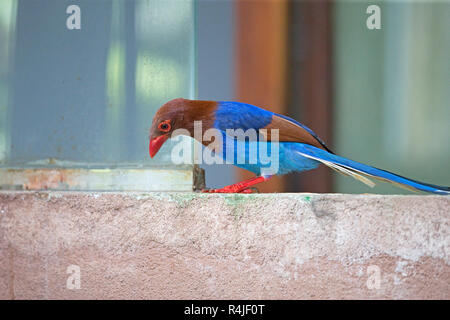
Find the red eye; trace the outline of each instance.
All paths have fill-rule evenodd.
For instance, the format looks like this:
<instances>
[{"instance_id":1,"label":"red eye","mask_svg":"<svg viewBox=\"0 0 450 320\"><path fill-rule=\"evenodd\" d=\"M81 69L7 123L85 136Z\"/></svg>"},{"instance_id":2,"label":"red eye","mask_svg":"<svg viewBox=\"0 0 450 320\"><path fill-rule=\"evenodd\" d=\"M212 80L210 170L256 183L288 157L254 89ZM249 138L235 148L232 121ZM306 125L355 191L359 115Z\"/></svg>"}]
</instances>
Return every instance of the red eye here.
<instances>
[{"instance_id":1,"label":"red eye","mask_svg":"<svg viewBox=\"0 0 450 320\"><path fill-rule=\"evenodd\" d=\"M158 129L163 132L167 132L171 130L171 127L170 120L167 120L162 122L158 125Z\"/></svg>"}]
</instances>

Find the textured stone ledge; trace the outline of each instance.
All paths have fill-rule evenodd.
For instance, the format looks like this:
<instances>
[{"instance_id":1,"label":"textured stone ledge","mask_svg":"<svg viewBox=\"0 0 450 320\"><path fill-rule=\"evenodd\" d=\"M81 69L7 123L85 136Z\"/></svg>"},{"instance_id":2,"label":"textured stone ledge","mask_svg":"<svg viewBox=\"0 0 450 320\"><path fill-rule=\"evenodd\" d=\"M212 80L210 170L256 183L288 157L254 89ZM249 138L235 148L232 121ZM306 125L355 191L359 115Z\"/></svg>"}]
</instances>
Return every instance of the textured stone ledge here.
<instances>
[{"instance_id":1,"label":"textured stone ledge","mask_svg":"<svg viewBox=\"0 0 450 320\"><path fill-rule=\"evenodd\" d=\"M450 239L450 198L443 196L412 196L297 194L213 195L190 193L111 193L4 191L0 193L0 299L104 298L197 299L310 299L385 298L450 299L450 269L449 265ZM68 269L71 264L80 267L80 289L67 289Z\"/></svg>"}]
</instances>

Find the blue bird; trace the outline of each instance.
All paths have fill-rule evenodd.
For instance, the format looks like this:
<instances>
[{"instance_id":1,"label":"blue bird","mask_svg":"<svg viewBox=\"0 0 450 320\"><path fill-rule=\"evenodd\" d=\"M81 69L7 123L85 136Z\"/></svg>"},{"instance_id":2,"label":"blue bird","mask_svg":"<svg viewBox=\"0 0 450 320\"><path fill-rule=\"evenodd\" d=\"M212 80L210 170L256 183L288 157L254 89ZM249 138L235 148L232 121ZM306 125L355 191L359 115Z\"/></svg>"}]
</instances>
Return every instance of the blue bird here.
<instances>
[{"instance_id":1,"label":"blue bird","mask_svg":"<svg viewBox=\"0 0 450 320\"><path fill-rule=\"evenodd\" d=\"M253 185L266 181L272 176L315 169L321 164L325 165L338 172L356 179L372 187L376 184L371 179L382 180L413 191L418 190L437 194L450 195L450 188L417 181L336 155L327 146L311 129L291 118L245 103L226 101L207 101L178 98L165 103L155 114L150 130L149 153L152 159L167 139L178 134L176 129L185 129L181 134L190 135L212 150L211 154L219 157L227 162L255 173L256 177L219 189L204 190L205 192L222 193L251 193ZM214 141L202 139L209 129L215 130ZM196 123L201 124L200 135L197 131Z\"/></svg>"}]
</instances>

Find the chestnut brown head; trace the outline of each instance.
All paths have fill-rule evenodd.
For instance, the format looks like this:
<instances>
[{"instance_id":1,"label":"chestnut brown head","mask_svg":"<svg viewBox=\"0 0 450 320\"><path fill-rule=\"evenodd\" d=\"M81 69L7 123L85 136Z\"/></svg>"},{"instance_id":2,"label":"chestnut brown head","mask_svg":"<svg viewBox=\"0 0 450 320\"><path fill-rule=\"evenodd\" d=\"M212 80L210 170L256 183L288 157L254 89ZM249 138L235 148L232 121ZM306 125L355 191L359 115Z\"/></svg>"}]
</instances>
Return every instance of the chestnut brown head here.
<instances>
[{"instance_id":1,"label":"chestnut brown head","mask_svg":"<svg viewBox=\"0 0 450 320\"><path fill-rule=\"evenodd\" d=\"M206 129L211 126L214 118L212 114L216 106L216 102L212 101L207 101L191 100L180 98L170 100L170 101L161 106L154 116L150 131L149 153L151 158L153 158L167 139L173 136L174 131L178 129L187 129L193 137L194 121L202 121L204 124Z\"/></svg>"}]
</instances>

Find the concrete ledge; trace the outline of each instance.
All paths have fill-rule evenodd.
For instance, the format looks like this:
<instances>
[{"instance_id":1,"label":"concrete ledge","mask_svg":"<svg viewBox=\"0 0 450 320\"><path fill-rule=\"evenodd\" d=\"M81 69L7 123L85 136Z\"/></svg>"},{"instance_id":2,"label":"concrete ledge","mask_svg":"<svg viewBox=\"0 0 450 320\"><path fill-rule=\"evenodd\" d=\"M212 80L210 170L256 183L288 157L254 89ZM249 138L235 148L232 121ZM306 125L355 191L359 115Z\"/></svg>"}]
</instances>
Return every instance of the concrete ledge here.
<instances>
[{"instance_id":1,"label":"concrete ledge","mask_svg":"<svg viewBox=\"0 0 450 320\"><path fill-rule=\"evenodd\" d=\"M204 170L195 165L187 165L174 167L147 167L135 165L122 165L111 167L98 165L89 168L77 167L66 168L56 167L18 167L14 168L8 167L0 167L0 190L41 190L64 191L68 190L77 191L123 191L123 190L140 192L157 191L165 191L186 192L204 189Z\"/></svg>"},{"instance_id":2,"label":"concrete ledge","mask_svg":"<svg viewBox=\"0 0 450 320\"><path fill-rule=\"evenodd\" d=\"M4 191L0 193L0 299L91 299L144 299L325 299L376 298L450 299L450 269L449 265L450 239L450 196L411 196L296 194L216 195L190 193L107 193ZM80 288L76 290L79 268Z\"/></svg>"}]
</instances>

